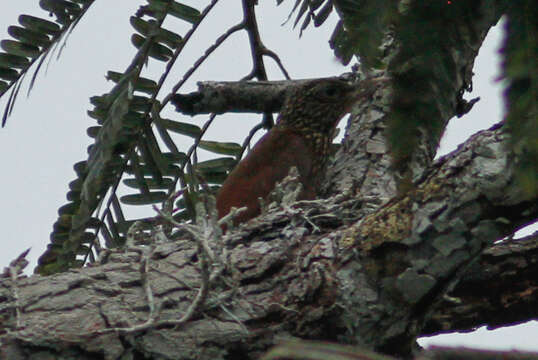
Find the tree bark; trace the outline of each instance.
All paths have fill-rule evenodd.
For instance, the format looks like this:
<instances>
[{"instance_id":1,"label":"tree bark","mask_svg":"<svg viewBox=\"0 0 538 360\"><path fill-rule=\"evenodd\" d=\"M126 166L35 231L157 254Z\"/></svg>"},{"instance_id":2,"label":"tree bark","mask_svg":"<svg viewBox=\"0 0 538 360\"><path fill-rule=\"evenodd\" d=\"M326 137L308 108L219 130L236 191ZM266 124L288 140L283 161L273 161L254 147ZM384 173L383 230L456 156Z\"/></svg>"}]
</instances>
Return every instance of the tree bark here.
<instances>
[{"instance_id":1,"label":"tree bark","mask_svg":"<svg viewBox=\"0 0 538 360\"><path fill-rule=\"evenodd\" d=\"M448 319L449 310L438 307L447 291L465 294L465 272L481 277L487 266L476 272L474 265L506 245L492 243L537 217L536 198L530 198L515 185L513 173L517 160L503 150L507 137L502 127L495 127L474 136L456 152L439 160L425 178L409 193L356 220L366 202L351 194L323 200L299 202L293 205L274 206L264 214L226 235L223 250L212 244L226 268L209 283L208 295L187 321L176 327L168 321L180 318L188 310L203 284L202 255L193 241L186 239L160 244L150 251L135 247L122 252L112 252L103 264L48 277L35 276L2 281L0 300L2 317L0 350L3 357L17 360L39 345L43 353L61 358L70 354L90 358L99 354L110 360L126 354L141 354L153 358L175 359L240 357L255 358L283 338L295 337L354 343L392 354L410 353L415 337L439 329L454 329L460 324L458 319ZM525 270L529 275L537 262L522 267L521 258L532 259L536 256L536 237L521 250L504 256L505 272ZM490 295L475 287L475 301L464 304L475 315L472 324L488 324L491 318L481 309L480 295ZM536 307L530 307L508 320L536 317ZM521 281L531 293L536 287L536 279L531 276ZM496 296L500 299L514 299L513 289L500 287L507 292ZM480 254L487 246L492 248L480 258Z\"/></svg>"},{"instance_id":2,"label":"tree bark","mask_svg":"<svg viewBox=\"0 0 538 360\"><path fill-rule=\"evenodd\" d=\"M469 330L486 325L488 329L493 329L511 324L521 323L536 317L536 310L538 306L538 253L538 233L521 239L513 240L507 240L489 247L480 257L466 272L454 290L439 304L423 330L423 335L452 331L462 331Z\"/></svg>"},{"instance_id":3,"label":"tree bark","mask_svg":"<svg viewBox=\"0 0 538 360\"><path fill-rule=\"evenodd\" d=\"M150 245L131 245L121 251L110 251L92 266L47 277L17 277L17 264L7 269L0 283L0 357L8 359L98 359L139 358L168 359L255 359L284 339L310 339L352 344L399 357L411 357L418 336L451 330L466 330L479 325L501 326L537 317L536 294L537 239L535 235L520 242L510 241L497 242L538 217L538 199L519 188L514 173L520 159L507 151L508 136L502 124L476 134L454 152L432 163L438 140L432 140L425 131L416 155L409 163L411 176L406 188L398 187L400 175L391 168L391 155L384 136L390 104L390 88L382 88L371 102L355 109L341 147L328 174L324 200L293 202L285 196L278 202L267 205L262 215L219 237L211 199L200 209L198 225L178 227L170 241L162 241L163 234L155 230ZM450 108L438 108L444 122L457 113L460 91L470 83L473 60L487 31L501 16L490 11L465 30L478 36L462 37L451 53L458 75L454 79Z\"/></svg>"}]
</instances>

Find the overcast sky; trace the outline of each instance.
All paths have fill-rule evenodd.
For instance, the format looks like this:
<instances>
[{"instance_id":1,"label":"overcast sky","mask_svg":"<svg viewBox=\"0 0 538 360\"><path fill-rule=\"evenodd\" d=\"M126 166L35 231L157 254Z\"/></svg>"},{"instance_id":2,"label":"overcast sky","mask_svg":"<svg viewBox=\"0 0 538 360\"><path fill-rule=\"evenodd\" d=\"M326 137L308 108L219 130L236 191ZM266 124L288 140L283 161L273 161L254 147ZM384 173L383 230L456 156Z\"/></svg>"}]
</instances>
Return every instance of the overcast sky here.
<instances>
[{"instance_id":1,"label":"overcast sky","mask_svg":"<svg viewBox=\"0 0 538 360\"><path fill-rule=\"evenodd\" d=\"M95 125L95 121L87 116L86 111L92 108L89 97L107 92L113 86L103 77L108 70L123 71L131 61L135 51L129 40L133 30L129 24L129 18L145 0L116 0L112 2L97 1L71 35L58 61L54 58L38 78L29 98L25 97L27 88L23 86L13 114L8 120L7 126L0 130L0 161L2 172L0 179L0 196L2 200L0 268L6 265L26 248L32 247L29 257L31 270L49 241L49 235L57 216L57 209L66 202L67 184L75 178L73 164L87 158L86 148L93 142L86 134L86 128ZM336 20L333 15L322 28L308 29L299 40L298 30L291 30L291 22L281 27L295 1L288 0L278 9L274 1L261 1L257 9L262 38L268 48L278 53L292 78L318 77L336 75L346 71L335 59L327 43ZM440 154L453 150L470 135L502 120L501 85L494 80L498 73L499 60L496 52L500 45L501 32L498 26L490 31L475 64L474 92L466 97L482 97L470 113L460 119L453 119L449 125L441 144ZM422 344L457 345L477 346L491 349L514 348L538 351L538 324L532 322L525 325L490 331L482 329L470 334L450 334L422 340ZM193 91L198 80L238 80L250 71L250 57L245 49L247 39L245 33L236 34L205 63L181 92ZM222 0L177 63L167 84L170 88L190 65L218 35L241 19L240 1ZM212 126L207 136L208 140L240 141L256 121L257 117L233 114L220 117ZM7 26L16 25L19 14L27 14L47 18L47 14L38 7L38 1L3 1L0 5L0 39L8 39ZM162 70L162 64L151 62L144 75L157 80ZM168 110L164 116L201 125L204 117L187 118ZM172 30L184 35L187 29L186 24L172 19L165 24ZM283 78L271 59L266 59L270 80ZM150 216L147 210L136 209L128 213L133 216ZM7 96L0 100L0 110L4 109ZM189 1L195 7L200 1Z\"/></svg>"}]
</instances>

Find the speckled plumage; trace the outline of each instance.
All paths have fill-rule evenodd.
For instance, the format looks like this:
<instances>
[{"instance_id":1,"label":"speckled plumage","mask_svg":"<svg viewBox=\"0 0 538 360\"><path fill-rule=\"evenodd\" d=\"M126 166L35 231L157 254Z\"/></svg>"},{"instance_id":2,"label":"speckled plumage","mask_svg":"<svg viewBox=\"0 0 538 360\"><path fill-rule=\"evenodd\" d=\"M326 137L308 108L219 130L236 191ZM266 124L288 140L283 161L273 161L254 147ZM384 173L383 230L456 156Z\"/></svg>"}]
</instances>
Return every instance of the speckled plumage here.
<instances>
[{"instance_id":1,"label":"speckled plumage","mask_svg":"<svg viewBox=\"0 0 538 360\"><path fill-rule=\"evenodd\" d=\"M277 182L287 176L291 167L296 166L299 172L299 178L304 188L299 199L314 199L322 181L332 141L337 123L350 109L354 102L360 98L371 95L375 87L362 81L357 87L344 79L333 78L312 80L296 88L288 94L280 113L277 123L270 131L263 136L245 158L232 171L217 194L217 206L219 217L226 215L232 207L247 206L247 211L243 212L235 220L235 224L246 221L260 214L259 198L265 199Z\"/></svg>"}]
</instances>

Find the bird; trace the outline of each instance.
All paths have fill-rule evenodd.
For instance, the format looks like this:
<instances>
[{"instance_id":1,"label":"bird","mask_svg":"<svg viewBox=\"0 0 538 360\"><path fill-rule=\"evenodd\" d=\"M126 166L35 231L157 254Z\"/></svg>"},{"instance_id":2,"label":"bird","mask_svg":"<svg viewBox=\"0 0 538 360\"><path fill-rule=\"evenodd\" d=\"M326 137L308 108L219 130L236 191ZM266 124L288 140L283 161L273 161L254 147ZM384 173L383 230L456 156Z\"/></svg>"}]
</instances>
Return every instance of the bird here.
<instances>
[{"instance_id":1,"label":"bird","mask_svg":"<svg viewBox=\"0 0 538 360\"><path fill-rule=\"evenodd\" d=\"M240 161L226 178L216 195L216 203L219 219L228 214L232 208L246 207L246 210L234 217L234 225L245 222L259 215L261 211L259 198L266 199L277 183L286 177L293 166L297 168L302 189L297 200L311 200L316 198L317 192L322 183L337 125L341 118L350 111L353 104L361 99L372 96L376 88L377 79L367 79L354 84L346 76L336 77L309 80L291 89L285 99L275 125L258 141L245 158ZM222 228L226 232L226 225Z\"/></svg>"}]
</instances>

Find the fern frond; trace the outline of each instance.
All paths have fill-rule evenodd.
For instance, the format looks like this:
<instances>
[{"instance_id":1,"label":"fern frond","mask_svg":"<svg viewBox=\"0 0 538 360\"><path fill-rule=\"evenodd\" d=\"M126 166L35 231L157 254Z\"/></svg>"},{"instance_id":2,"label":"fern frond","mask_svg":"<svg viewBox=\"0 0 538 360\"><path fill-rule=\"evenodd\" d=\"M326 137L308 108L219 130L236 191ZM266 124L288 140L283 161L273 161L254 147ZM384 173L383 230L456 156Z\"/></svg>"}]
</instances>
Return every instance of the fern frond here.
<instances>
[{"instance_id":1,"label":"fern frond","mask_svg":"<svg viewBox=\"0 0 538 360\"><path fill-rule=\"evenodd\" d=\"M82 265L87 258L95 258L91 248L99 250L96 234L101 233L107 246L123 244L128 226L132 221L124 219L120 203L138 205L164 201L175 187L178 177L186 178L181 174L189 156L179 151L165 129L159 127L167 120L160 119L158 114L162 106L156 98L169 70L168 69L158 82L140 77L140 73L149 56L166 62L169 69L200 22L215 4L215 0L202 12L171 0L148 0L148 5L142 6L130 20L137 33L133 35L134 45L139 49L131 64L124 73L110 72L106 76L117 83L106 95L92 97L91 101L95 108L88 112L89 116L96 119L99 126L92 126L87 131L96 141L89 149L89 159L76 165L78 179L70 183L78 189L70 192L69 202L61 210L61 217L54 226L51 236L52 243L41 257L36 272L47 274L63 271L71 267ZM183 37L162 27L162 22L168 14L194 24L192 30ZM116 191L124 172L135 175L129 182L139 193L124 196L118 200ZM172 153L164 153L160 148L151 126L153 118L166 145L171 148ZM94 232L88 232L90 224L94 225ZM85 255L85 260L78 259L81 254ZM141 18L148 16L153 19L147 20Z\"/></svg>"},{"instance_id":2,"label":"fern frond","mask_svg":"<svg viewBox=\"0 0 538 360\"><path fill-rule=\"evenodd\" d=\"M64 41L89 8L95 0L80 1L54 0L41 0L40 7L56 17L55 22L28 15L20 15L18 21L20 26L15 25L8 27L8 34L14 39L7 39L0 41L0 46L4 52L0 54L0 98L11 88L12 90L2 118L2 127L6 125L7 118L12 112L22 80L33 64L38 63L29 86L29 92L33 86L38 73L44 61L54 48Z\"/></svg>"}]
</instances>

